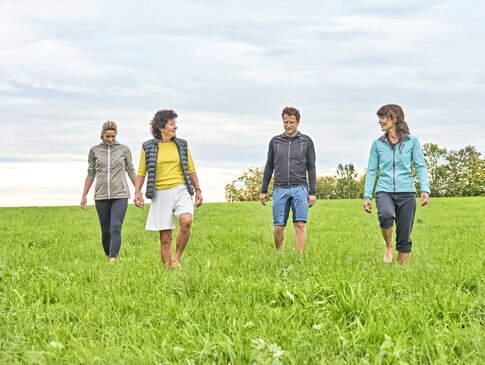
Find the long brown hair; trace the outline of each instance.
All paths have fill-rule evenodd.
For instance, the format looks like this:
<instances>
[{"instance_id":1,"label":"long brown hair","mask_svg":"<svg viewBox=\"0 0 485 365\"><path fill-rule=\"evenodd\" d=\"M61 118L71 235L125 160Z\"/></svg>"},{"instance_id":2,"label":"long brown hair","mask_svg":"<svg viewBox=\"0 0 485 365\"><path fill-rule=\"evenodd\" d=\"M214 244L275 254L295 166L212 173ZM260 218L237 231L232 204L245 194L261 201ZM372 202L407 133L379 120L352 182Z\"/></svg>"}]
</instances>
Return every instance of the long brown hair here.
<instances>
[{"instance_id":1,"label":"long brown hair","mask_svg":"<svg viewBox=\"0 0 485 365\"><path fill-rule=\"evenodd\" d=\"M381 107L376 113L378 117L387 117L392 119L395 123L395 127L398 137L401 138L410 133L408 125L406 121L405 121L403 109L399 105L393 104L389 104Z\"/></svg>"}]
</instances>

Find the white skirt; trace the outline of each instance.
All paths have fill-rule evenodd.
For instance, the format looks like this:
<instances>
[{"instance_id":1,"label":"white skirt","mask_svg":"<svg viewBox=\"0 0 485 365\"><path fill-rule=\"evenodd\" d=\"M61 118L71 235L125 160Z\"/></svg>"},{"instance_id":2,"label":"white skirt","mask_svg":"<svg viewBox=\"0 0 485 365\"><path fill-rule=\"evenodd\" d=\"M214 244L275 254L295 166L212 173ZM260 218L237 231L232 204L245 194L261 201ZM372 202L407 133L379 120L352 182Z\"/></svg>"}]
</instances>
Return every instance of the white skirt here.
<instances>
[{"instance_id":1,"label":"white skirt","mask_svg":"<svg viewBox=\"0 0 485 365\"><path fill-rule=\"evenodd\" d=\"M194 213L194 205L192 197L189 193L185 184L181 184L173 188L164 190L156 190L155 195L151 202L150 209L148 215L145 230L154 231L176 229L176 222L181 214L186 213L193 215Z\"/></svg>"}]
</instances>

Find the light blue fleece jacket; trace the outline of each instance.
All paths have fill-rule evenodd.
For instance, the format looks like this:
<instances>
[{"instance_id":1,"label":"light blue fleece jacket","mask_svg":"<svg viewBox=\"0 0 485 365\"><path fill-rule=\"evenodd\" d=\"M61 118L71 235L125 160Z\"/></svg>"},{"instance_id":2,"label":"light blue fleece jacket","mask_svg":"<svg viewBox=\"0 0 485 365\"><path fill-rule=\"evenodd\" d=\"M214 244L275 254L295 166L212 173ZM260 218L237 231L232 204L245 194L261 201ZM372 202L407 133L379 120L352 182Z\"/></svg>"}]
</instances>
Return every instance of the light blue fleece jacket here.
<instances>
[{"instance_id":1,"label":"light blue fleece jacket","mask_svg":"<svg viewBox=\"0 0 485 365\"><path fill-rule=\"evenodd\" d=\"M389 192L416 192L415 186L412 174L412 165L414 164L421 192L426 192L430 193L430 189L425 162L423 156L420 144L416 137L408 135L392 147L387 140L385 133L383 136L373 141L369 157L367 175L366 173L364 198L372 199L372 195L375 182L378 171L380 172L376 188L376 191Z\"/></svg>"}]
</instances>

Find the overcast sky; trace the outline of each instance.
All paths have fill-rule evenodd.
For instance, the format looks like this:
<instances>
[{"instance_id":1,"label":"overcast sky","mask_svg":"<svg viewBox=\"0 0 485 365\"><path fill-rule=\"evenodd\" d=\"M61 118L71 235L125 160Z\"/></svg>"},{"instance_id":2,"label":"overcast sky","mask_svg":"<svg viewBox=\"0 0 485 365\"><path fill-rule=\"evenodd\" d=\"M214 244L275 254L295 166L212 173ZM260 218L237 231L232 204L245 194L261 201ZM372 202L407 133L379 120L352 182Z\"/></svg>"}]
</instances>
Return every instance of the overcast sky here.
<instances>
[{"instance_id":1,"label":"overcast sky","mask_svg":"<svg viewBox=\"0 0 485 365\"><path fill-rule=\"evenodd\" d=\"M431 142L454 150L472 144L485 154L485 3L479 0L463 1L430 0L394 1L369 0L365 1L148 1L0 0L0 205L79 204L86 171L88 148L98 143L101 124L109 118L119 125L118 139L131 148L137 165L142 142L150 138L148 123L157 110L171 108L178 112L178 135L189 142L207 201L223 200L225 184L241 174L247 167L264 166L269 138L283 131L280 115L283 106L297 106L301 112L300 130L315 141L318 168L321 173L332 171L339 163L352 163L359 169L365 168L371 142L381 134L375 112L383 104L396 103L403 107L412 133L423 143Z\"/></svg>"}]
</instances>

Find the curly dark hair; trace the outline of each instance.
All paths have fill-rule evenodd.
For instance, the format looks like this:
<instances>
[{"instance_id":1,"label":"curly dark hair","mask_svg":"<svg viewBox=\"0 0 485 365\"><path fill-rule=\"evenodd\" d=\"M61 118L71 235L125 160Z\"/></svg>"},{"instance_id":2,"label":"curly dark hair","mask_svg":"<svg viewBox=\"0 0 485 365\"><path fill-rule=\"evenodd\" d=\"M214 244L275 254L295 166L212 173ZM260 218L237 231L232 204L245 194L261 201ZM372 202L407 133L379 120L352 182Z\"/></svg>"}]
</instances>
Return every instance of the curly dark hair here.
<instances>
[{"instance_id":1,"label":"curly dark hair","mask_svg":"<svg viewBox=\"0 0 485 365\"><path fill-rule=\"evenodd\" d=\"M173 110L169 110L165 109L157 112L150 123L151 132L153 136L154 137L160 140L162 136L161 137L161 133L160 128L164 128L168 121L172 119L178 118L178 114Z\"/></svg>"},{"instance_id":2,"label":"curly dark hair","mask_svg":"<svg viewBox=\"0 0 485 365\"><path fill-rule=\"evenodd\" d=\"M297 120L298 124L300 121L300 113L298 109L294 107L285 107L282 112L281 116L283 117L285 114L289 116L295 116Z\"/></svg>"}]
</instances>

